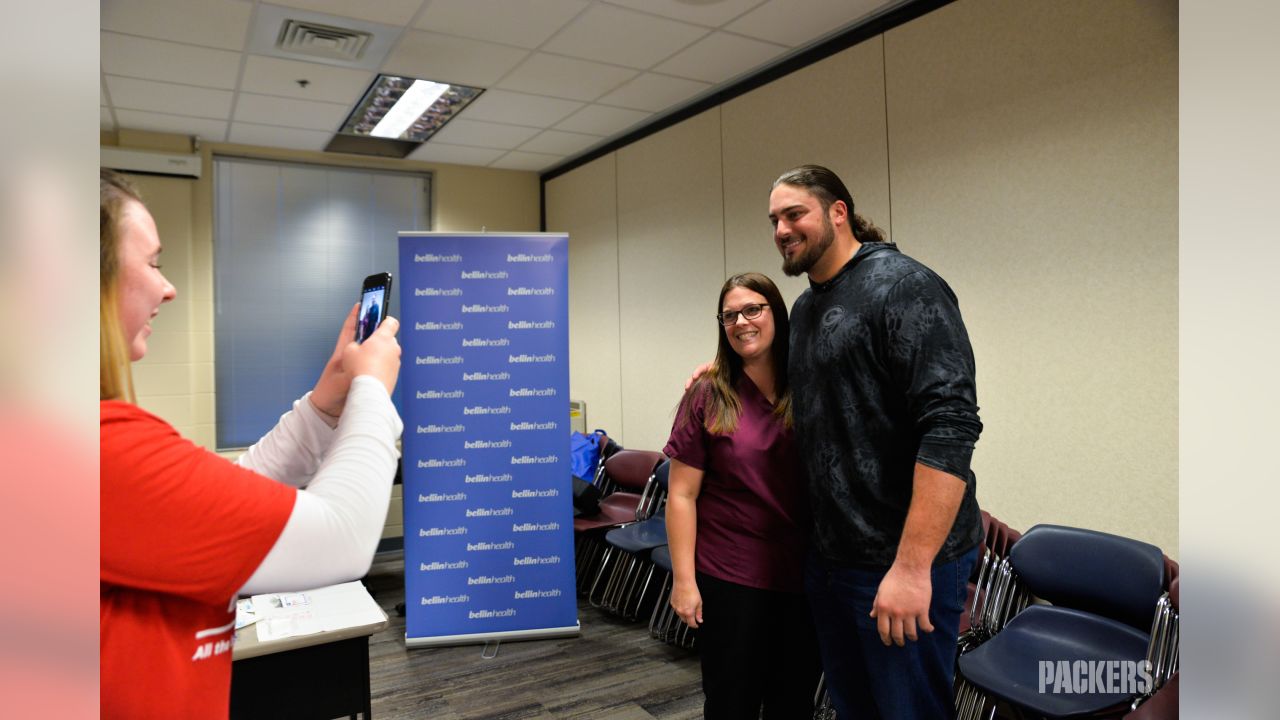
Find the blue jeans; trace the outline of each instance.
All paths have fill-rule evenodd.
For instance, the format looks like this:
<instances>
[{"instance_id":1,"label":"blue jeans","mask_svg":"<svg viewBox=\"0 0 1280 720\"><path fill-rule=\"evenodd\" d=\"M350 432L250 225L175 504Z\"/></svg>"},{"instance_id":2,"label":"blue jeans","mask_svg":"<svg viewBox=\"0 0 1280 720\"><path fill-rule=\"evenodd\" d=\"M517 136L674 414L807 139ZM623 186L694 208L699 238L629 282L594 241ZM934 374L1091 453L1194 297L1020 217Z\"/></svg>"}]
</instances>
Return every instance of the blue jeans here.
<instances>
[{"instance_id":1,"label":"blue jeans","mask_svg":"<svg viewBox=\"0 0 1280 720\"><path fill-rule=\"evenodd\" d=\"M960 616L967 596L967 582L979 551L975 548L954 561L932 568L932 592L929 616L935 631L918 633L918 641L907 640L904 647L883 645L870 612L880 583L888 569L835 568L811 552L806 562L805 585L817 632L827 688L840 720L860 720L864 718L929 719L954 718L953 684Z\"/></svg>"}]
</instances>

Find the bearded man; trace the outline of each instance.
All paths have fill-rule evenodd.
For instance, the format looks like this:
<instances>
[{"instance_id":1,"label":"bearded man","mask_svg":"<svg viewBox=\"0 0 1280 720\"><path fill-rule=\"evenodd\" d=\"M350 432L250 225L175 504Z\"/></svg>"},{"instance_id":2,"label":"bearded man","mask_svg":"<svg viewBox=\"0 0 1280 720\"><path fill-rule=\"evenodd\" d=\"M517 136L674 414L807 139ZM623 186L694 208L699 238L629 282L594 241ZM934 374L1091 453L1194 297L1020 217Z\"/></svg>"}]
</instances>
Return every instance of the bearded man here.
<instances>
[{"instance_id":1,"label":"bearded man","mask_svg":"<svg viewBox=\"0 0 1280 720\"><path fill-rule=\"evenodd\" d=\"M814 527L805 584L820 643L827 685L839 718L948 718L954 715L952 688L959 620L983 531L969 459L982 428L977 412L973 353L954 293L939 275L901 252L870 222L854 213L853 197L833 171L808 164L786 172L774 182L768 211L786 274L807 273L810 285L792 308L789 371L796 437L809 485Z\"/></svg>"}]
</instances>

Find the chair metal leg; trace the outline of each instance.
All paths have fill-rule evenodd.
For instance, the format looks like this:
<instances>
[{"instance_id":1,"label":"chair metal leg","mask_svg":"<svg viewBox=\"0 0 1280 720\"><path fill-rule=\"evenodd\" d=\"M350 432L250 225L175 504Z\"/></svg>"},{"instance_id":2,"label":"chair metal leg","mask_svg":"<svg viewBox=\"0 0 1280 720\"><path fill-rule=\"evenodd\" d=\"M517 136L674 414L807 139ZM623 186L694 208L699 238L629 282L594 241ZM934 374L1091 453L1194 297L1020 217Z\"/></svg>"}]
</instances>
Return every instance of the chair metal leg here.
<instances>
[{"instance_id":1,"label":"chair metal leg","mask_svg":"<svg viewBox=\"0 0 1280 720\"><path fill-rule=\"evenodd\" d=\"M631 601L637 580L641 572L641 560L634 555L630 555L627 570L619 585L614 606L616 614L625 619L631 620L627 609Z\"/></svg>"},{"instance_id":2,"label":"chair metal leg","mask_svg":"<svg viewBox=\"0 0 1280 720\"><path fill-rule=\"evenodd\" d=\"M650 636L655 639L659 639L660 635L658 631L659 622L664 606L669 605L667 599L669 596L669 587L671 579L670 573L664 573L664 580L661 588L650 619L649 628Z\"/></svg>"},{"instance_id":3,"label":"chair metal leg","mask_svg":"<svg viewBox=\"0 0 1280 720\"><path fill-rule=\"evenodd\" d=\"M599 539L591 536L577 538L580 542L575 545L575 568L577 580L576 590L579 595L586 595L596 572L595 559L601 551Z\"/></svg>"},{"instance_id":4,"label":"chair metal leg","mask_svg":"<svg viewBox=\"0 0 1280 720\"><path fill-rule=\"evenodd\" d=\"M630 552L619 551L617 558L617 566L611 580L606 599L603 605L606 610L616 615L620 614L620 602L625 597L626 588L635 560L634 556Z\"/></svg>"},{"instance_id":5,"label":"chair metal leg","mask_svg":"<svg viewBox=\"0 0 1280 720\"><path fill-rule=\"evenodd\" d=\"M651 573L652 565L646 560L638 556L633 556L634 560L621 595L618 610L619 614L626 619L633 621L637 620L645 599L642 587ZM630 608L634 603L634 613Z\"/></svg>"},{"instance_id":6,"label":"chair metal leg","mask_svg":"<svg viewBox=\"0 0 1280 720\"><path fill-rule=\"evenodd\" d=\"M611 570L607 584L602 594L599 606L608 611L616 614L616 600L619 588L625 577L626 570L630 563L630 554L620 550L615 554L615 562Z\"/></svg>"},{"instance_id":7,"label":"chair metal leg","mask_svg":"<svg viewBox=\"0 0 1280 720\"><path fill-rule=\"evenodd\" d=\"M656 566L646 561L641 561L642 567L647 567L647 571L643 573L644 579L638 591L635 595L635 602L634 611L630 613L624 613L633 621L638 620L644 606L646 598L648 594L652 579L656 571Z\"/></svg>"},{"instance_id":8,"label":"chair metal leg","mask_svg":"<svg viewBox=\"0 0 1280 720\"><path fill-rule=\"evenodd\" d=\"M587 598L590 604L594 607L599 607L600 603L596 599L596 590L607 571L611 569L609 561L613 554L615 548L610 545L605 548L602 559L595 573L593 581L587 594Z\"/></svg>"},{"instance_id":9,"label":"chair metal leg","mask_svg":"<svg viewBox=\"0 0 1280 720\"><path fill-rule=\"evenodd\" d=\"M970 717L974 695L974 689L968 682L961 678L957 689L955 703L957 720L966 720Z\"/></svg>"}]
</instances>

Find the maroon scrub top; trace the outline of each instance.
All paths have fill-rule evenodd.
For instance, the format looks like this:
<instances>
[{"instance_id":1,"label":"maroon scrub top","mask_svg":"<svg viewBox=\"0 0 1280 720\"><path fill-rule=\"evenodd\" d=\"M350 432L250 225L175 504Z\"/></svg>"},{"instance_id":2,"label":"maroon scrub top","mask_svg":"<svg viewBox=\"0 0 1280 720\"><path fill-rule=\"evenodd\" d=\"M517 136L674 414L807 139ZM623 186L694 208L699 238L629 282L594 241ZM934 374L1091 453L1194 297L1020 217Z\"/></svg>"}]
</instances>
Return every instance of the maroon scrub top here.
<instances>
[{"instance_id":1,"label":"maroon scrub top","mask_svg":"<svg viewBox=\"0 0 1280 720\"><path fill-rule=\"evenodd\" d=\"M745 374L734 384L743 408L733 434L714 434L706 429L707 384L698 382L682 401L664 454L704 472L697 503L696 570L710 576L749 587L788 592L801 592L803 559L810 527L809 499L792 433L773 412L774 407Z\"/></svg>"}]
</instances>

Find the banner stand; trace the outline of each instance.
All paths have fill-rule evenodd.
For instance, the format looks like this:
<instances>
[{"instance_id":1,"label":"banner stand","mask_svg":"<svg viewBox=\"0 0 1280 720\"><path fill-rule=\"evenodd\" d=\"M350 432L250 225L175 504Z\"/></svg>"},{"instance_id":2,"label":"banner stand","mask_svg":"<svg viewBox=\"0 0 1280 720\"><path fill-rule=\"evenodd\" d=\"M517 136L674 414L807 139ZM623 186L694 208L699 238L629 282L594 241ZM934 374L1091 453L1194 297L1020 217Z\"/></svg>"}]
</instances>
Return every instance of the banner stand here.
<instances>
[{"instance_id":1,"label":"banner stand","mask_svg":"<svg viewBox=\"0 0 1280 720\"><path fill-rule=\"evenodd\" d=\"M404 233L400 233L399 296L403 433L406 648L431 647L578 636L568 412L568 236L562 233Z\"/></svg>"}]
</instances>

